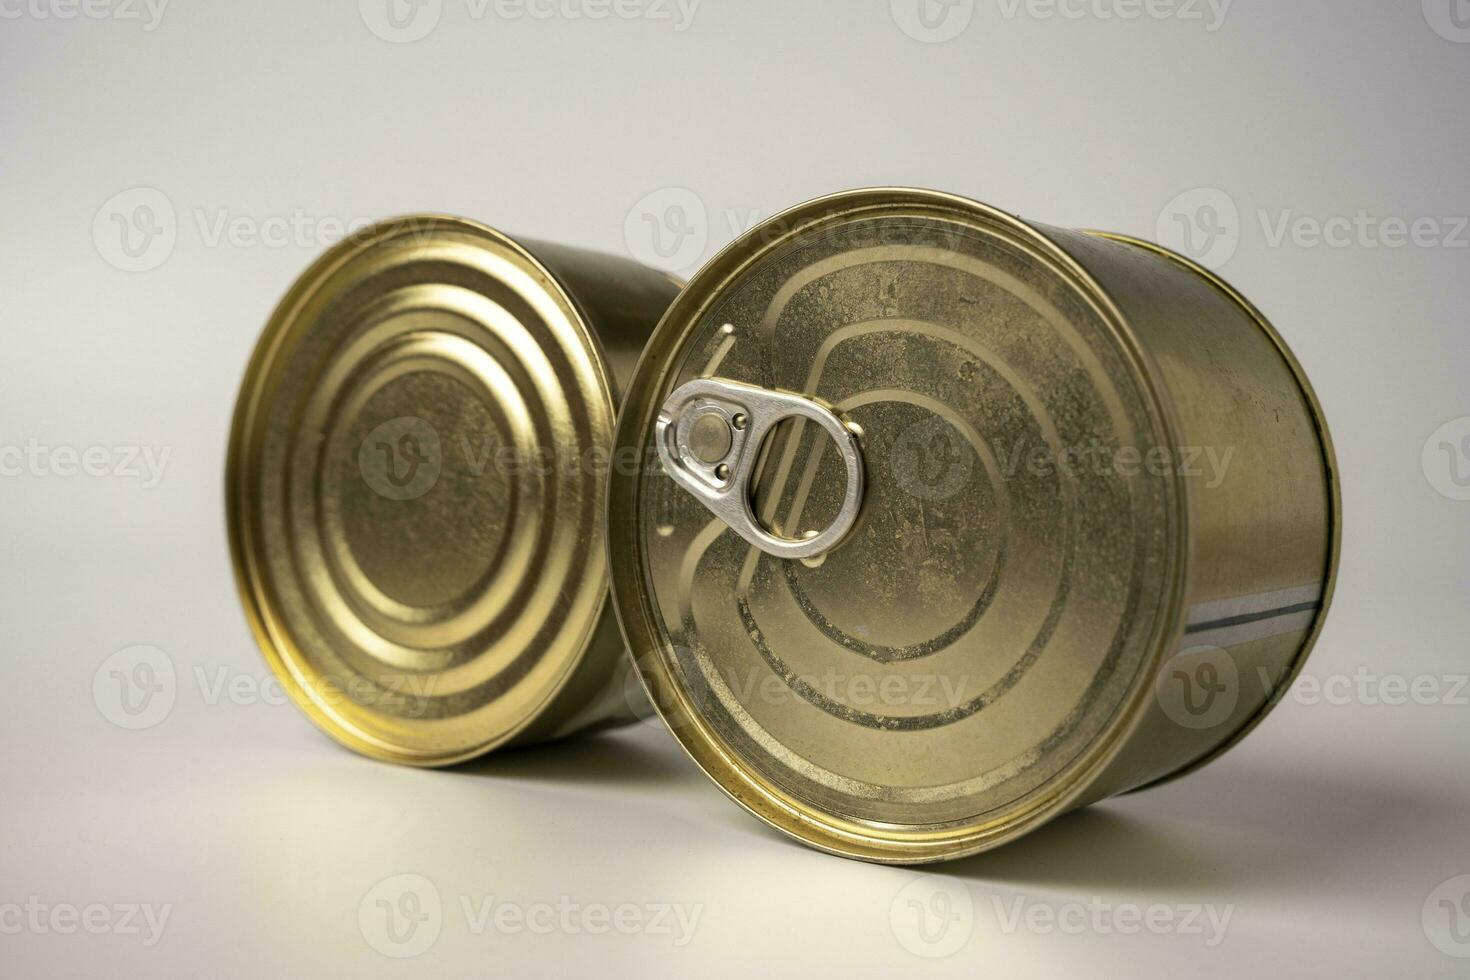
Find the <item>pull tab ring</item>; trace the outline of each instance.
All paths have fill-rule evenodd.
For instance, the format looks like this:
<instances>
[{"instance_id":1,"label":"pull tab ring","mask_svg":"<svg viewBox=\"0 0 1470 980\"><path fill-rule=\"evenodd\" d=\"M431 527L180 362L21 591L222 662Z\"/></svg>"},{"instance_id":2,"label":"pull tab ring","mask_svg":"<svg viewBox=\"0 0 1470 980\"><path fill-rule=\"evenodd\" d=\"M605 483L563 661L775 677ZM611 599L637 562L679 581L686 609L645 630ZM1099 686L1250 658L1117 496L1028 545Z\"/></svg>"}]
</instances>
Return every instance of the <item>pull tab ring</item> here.
<instances>
[{"instance_id":1,"label":"pull tab ring","mask_svg":"<svg viewBox=\"0 0 1470 980\"><path fill-rule=\"evenodd\" d=\"M655 441L661 461L670 477L749 543L778 558L801 559L822 556L841 542L856 522L864 491L864 473L858 437L828 406L803 395L715 378L702 378L678 387L662 405L655 427ZM780 420L795 417L807 419L821 427L834 440L846 470L846 488L837 516L826 529L811 537L796 539L774 535L760 524L753 511L750 478L765 437Z\"/></svg>"}]
</instances>

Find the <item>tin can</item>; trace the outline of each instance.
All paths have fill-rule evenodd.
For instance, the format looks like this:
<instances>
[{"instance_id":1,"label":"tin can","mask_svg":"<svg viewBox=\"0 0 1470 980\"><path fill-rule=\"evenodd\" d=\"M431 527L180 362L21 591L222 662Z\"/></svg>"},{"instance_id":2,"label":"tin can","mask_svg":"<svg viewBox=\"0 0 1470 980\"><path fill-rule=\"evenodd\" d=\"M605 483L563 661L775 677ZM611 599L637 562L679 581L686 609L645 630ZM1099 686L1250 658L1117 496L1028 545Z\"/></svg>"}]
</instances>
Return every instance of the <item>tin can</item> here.
<instances>
[{"instance_id":1,"label":"tin can","mask_svg":"<svg viewBox=\"0 0 1470 980\"><path fill-rule=\"evenodd\" d=\"M791 209L744 235L695 276L650 339L619 420L615 450L660 463L611 475L608 542L618 616L656 708L687 751L729 796L771 825L823 851L880 862L915 863L961 857L997 846L1083 804L1176 777L1217 757L1261 720L1298 671L1323 623L1338 560L1340 512L1336 467L1322 412L1298 364L1263 316L1216 276L1156 246L1119 236L1049 228L960 197L903 188L844 192Z\"/></svg>"},{"instance_id":2,"label":"tin can","mask_svg":"<svg viewBox=\"0 0 1470 980\"><path fill-rule=\"evenodd\" d=\"M228 532L239 590L251 628L287 692L315 723L343 744L374 758L422 766L448 765L508 744L543 740L636 717L624 690L626 658L609 602L602 524L606 467L618 398L646 337L679 289L677 280L621 258L518 239L460 218L417 214L372 225L328 251L292 286L264 330L244 379L233 423L226 474Z\"/></svg>"}]
</instances>

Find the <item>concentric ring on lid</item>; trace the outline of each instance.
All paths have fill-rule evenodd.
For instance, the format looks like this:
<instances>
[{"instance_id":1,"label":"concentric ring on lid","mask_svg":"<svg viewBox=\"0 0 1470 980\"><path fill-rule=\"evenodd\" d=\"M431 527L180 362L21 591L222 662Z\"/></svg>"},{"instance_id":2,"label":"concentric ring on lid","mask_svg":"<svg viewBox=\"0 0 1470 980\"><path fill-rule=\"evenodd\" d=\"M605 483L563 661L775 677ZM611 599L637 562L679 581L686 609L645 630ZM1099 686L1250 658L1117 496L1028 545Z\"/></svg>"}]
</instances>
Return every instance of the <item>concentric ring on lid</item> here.
<instances>
[{"instance_id":1,"label":"concentric ring on lid","mask_svg":"<svg viewBox=\"0 0 1470 980\"><path fill-rule=\"evenodd\" d=\"M563 689L591 637L607 596L602 530L602 475L596 464L609 444L615 415L604 355L581 311L547 268L513 240L484 226L456 218L421 214L379 223L332 249L299 279L272 316L245 377L232 432L227 479L230 536L238 580L253 629L269 661L310 717L335 738L370 756L411 764L442 765L478 755L515 736Z\"/></svg>"},{"instance_id":2,"label":"concentric ring on lid","mask_svg":"<svg viewBox=\"0 0 1470 980\"><path fill-rule=\"evenodd\" d=\"M925 191L879 189L835 195L794 208L746 234L696 275L654 334L620 419L614 454L644 457L660 405L676 388L699 376L800 394L831 406L860 431L867 484L858 524L845 541L815 561L779 559L746 542L658 469L612 476L609 543L618 613L654 702L685 749L732 798L778 828L824 850L881 861L923 861L969 854L1023 831L1072 803L1138 717L1182 584L1183 497L1174 475L1141 465L1169 441L1169 422L1126 324L1101 287L1044 236L1016 218L964 199ZM773 532L796 538L831 523L847 483L829 439L798 420L768 438L764 465L755 478L754 510Z\"/></svg>"}]
</instances>

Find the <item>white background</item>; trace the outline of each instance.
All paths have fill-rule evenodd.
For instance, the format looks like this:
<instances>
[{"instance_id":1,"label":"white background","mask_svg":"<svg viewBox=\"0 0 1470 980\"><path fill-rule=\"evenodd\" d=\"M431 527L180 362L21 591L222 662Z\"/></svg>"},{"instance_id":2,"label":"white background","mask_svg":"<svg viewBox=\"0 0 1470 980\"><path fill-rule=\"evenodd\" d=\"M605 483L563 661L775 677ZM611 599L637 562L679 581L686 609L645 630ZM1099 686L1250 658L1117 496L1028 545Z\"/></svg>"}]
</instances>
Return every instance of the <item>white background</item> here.
<instances>
[{"instance_id":1,"label":"white background","mask_svg":"<svg viewBox=\"0 0 1470 980\"><path fill-rule=\"evenodd\" d=\"M664 0L400 3L398 31L381 0L166 4L0 0L0 325L0 632L8 691L0 722L0 973L321 977L691 973L734 976L891 975L898 971L977 976L1465 976L1470 954L1470 867L1470 705L1463 687L1470 620L1470 504L1452 477L1470 475L1470 232L1470 4L1462 0L1240 0L1226 9L1113 0L929 2L926 21L907 0L704 0L689 13ZM911 184L959 192L1056 225L1108 228L1198 248L1275 321L1306 367L1324 403L1342 464L1346 527L1338 600L1307 672L1329 695L1298 689L1240 749L1191 779L1076 814L998 852L920 873L829 858L782 839L727 802L655 725L434 773L391 768L339 750L289 706L257 696L267 674L238 612L225 544L221 485L227 424L246 356L279 294L346 222L423 209L464 214L512 231L644 257L688 273L751 222L814 195L870 184ZM117 725L105 680L143 657L173 697L136 731ZM546 934L483 927L464 914L487 900L575 907ZM419 900L422 930L397 947L374 925L378 898L400 902L406 886ZM578 915L629 904L643 917L633 934L588 935ZM1130 903L1176 917L1163 934L1125 934ZM1231 916L1221 938L1177 927L1197 904ZM659 931L651 905L699 915L691 935ZM1432 703L1391 704L1398 678L1438 687ZM128 904L168 916L159 935L120 921ZM1385 218L1419 221L1419 242L1398 242ZM97 903L94 935L67 917ZM156 479L123 446L164 461Z\"/></svg>"}]
</instances>

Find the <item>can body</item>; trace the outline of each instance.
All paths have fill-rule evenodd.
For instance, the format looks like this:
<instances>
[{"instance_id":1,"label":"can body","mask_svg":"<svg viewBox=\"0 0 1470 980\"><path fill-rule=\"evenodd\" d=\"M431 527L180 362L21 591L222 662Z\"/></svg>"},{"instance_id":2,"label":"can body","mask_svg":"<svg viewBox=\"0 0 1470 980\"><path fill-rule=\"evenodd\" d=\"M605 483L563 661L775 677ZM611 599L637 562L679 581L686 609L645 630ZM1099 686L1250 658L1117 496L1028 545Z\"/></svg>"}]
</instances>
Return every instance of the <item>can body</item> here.
<instances>
[{"instance_id":1,"label":"can body","mask_svg":"<svg viewBox=\"0 0 1470 980\"><path fill-rule=\"evenodd\" d=\"M1217 276L1179 256L1148 243L1116 235L1047 230L1049 234L1095 276L1121 308L1151 356L1176 427L1174 466L1192 469L1185 475L1188 538L1181 640L1155 676L1155 692L1135 733L1079 804L1181 776L1208 763L1241 740L1291 687L1321 629L1334 587L1341 533L1340 497L1334 452L1323 412L1304 372L1275 329L1247 300Z\"/></svg>"},{"instance_id":2,"label":"can body","mask_svg":"<svg viewBox=\"0 0 1470 980\"><path fill-rule=\"evenodd\" d=\"M836 195L790 210L738 240L693 279L652 338L619 421L616 451L644 455L656 447L663 466L611 477L608 538L619 617L655 704L685 748L732 798L774 826L820 849L876 861L922 863L993 848L1073 807L1177 775L1212 758L1257 723L1299 667L1321 624L1337 559L1338 499L1330 442L1305 377L1267 322L1217 278L1156 248L1122 238L1046 228L956 196L884 188Z\"/></svg>"},{"instance_id":3,"label":"can body","mask_svg":"<svg viewBox=\"0 0 1470 980\"><path fill-rule=\"evenodd\" d=\"M531 239L519 240L559 280L581 308L597 338L608 369L615 406L621 404L646 341L683 284L679 279L625 258ZM602 606L591 641L571 682L548 708L509 744L525 745L633 722L652 713L635 679L630 676L631 665L611 602ZM588 475L600 483L605 480L603 465L614 465L611 460L588 467ZM593 506L599 548L605 508L600 502Z\"/></svg>"},{"instance_id":4,"label":"can body","mask_svg":"<svg viewBox=\"0 0 1470 980\"><path fill-rule=\"evenodd\" d=\"M231 549L246 615L266 658L302 710L334 739L375 758L418 765L447 765L505 745L549 739L635 717L623 684L625 656L608 603L601 510L616 401L644 339L679 288L669 276L613 256L517 240L461 218L419 215L385 221L334 247L305 273L281 302L257 346L237 403L226 476Z\"/></svg>"}]
</instances>

